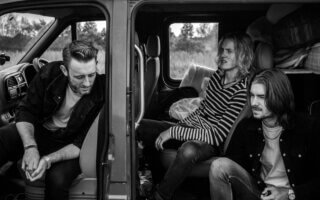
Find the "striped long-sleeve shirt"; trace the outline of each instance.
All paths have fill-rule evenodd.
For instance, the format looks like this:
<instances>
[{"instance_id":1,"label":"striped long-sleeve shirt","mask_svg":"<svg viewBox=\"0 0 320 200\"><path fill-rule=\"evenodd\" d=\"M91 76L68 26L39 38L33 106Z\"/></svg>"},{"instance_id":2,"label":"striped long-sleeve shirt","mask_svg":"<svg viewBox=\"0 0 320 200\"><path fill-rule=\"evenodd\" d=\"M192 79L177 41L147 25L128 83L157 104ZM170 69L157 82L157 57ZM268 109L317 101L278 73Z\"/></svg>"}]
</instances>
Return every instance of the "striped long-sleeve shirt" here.
<instances>
[{"instance_id":1,"label":"striped long-sleeve shirt","mask_svg":"<svg viewBox=\"0 0 320 200\"><path fill-rule=\"evenodd\" d=\"M180 141L195 140L201 141L216 146L221 145L225 140L233 124L246 103L247 96L246 89L248 80L245 78L233 85L227 88L223 88L222 81L222 77L219 70L211 76L206 92L206 98L202 102L199 108L184 119L179 122L180 125L174 126L169 129L171 137Z\"/></svg>"}]
</instances>

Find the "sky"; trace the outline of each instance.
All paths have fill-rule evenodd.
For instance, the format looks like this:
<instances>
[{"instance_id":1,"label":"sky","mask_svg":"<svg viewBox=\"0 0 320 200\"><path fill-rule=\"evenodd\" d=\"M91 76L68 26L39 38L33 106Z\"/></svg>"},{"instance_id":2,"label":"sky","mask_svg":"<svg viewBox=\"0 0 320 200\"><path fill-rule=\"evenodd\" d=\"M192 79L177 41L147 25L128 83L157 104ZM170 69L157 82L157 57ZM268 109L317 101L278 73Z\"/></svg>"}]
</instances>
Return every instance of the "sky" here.
<instances>
[{"instance_id":1,"label":"sky","mask_svg":"<svg viewBox=\"0 0 320 200\"><path fill-rule=\"evenodd\" d=\"M176 36L180 35L182 26L183 26L183 23L175 23L170 25L171 29L175 36Z\"/></svg>"}]
</instances>

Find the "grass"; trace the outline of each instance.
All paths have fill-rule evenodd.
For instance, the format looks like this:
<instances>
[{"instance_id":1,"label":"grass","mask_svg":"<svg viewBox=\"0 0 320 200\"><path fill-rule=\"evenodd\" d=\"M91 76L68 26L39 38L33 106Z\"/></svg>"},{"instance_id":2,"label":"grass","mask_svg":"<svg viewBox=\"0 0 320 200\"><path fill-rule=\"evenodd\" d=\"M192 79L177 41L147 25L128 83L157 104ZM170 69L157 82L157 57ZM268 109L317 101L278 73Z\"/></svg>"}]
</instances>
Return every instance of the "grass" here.
<instances>
[{"instance_id":1,"label":"grass","mask_svg":"<svg viewBox=\"0 0 320 200\"><path fill-rule=\"evenodd\" d=\"M182 51L174 51L176 52L171 52L170 57L170 77L174 79L181 79L190 66L197 65L204 66L216 69L215 58L215 53L209 52L211 53L189 53ZM0 67L0 71L4 69L14 65L21 59L25 52L17 51L6 51L2 53L10 56L11 60L4 65ZM61 52L57 51L52 51L48 50L41 57L46 59L50 61L62 60L62 56ZM98 56L98 73L105 73L105 52L100 49Z\"/></svg>"},{"instance_id":2,"label":"grass","mask_svg":"<svg viewBox=\"0 0 320 200\"><path fill-rule=\"evenodd\" d=\"M174 51L176 52L171 52L170 57L170 77L174 79L182 79L183 76L190 66L198 65L201 66L205 66L210 68L217 69L216 63L215 60L215 53L210 52L206 53L190 53L183 51Z\"/></svg>"},{"instance_id":3,"label":"grass","mask_svg":"<svg viewBox=\"0 0 320 200\"><path fill-rule=\"evenodd\" d=\"M2 70L10 67L17 64L23 56L25 53L26 52L18 51L4 51L3 53L6 55L10 56L10 61L5 63L4 65L0 66L0 71ZM62 53L59 51L55 51L49 50L45 52L41 57L48 60L49 61L53 61L62 60ZM103 51L99 51L98 56L98 73L104 73L105 69L104 70L105 60L105 52Z\"/></svg>"}]
</instances>

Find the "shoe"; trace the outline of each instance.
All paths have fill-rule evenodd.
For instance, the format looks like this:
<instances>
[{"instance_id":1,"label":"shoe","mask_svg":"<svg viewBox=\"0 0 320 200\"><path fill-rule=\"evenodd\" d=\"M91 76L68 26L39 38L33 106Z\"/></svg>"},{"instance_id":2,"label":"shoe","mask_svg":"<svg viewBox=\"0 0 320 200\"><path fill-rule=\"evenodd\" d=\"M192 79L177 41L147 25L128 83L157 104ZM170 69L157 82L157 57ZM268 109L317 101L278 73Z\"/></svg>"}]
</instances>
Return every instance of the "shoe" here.
<instances>
[{"instance_id":1,"label":"shoe","mask_svg":"<svg viewBox=\"0 0 320 200\"><path fill-rule=\"evenodd\" d=\"M153 184L152 180L151 171L149 170L142 170L144 171L139 171L140 187L140 196L145 197L148 199L152 194L153 190Z\"/></svg>"}]
</instances>

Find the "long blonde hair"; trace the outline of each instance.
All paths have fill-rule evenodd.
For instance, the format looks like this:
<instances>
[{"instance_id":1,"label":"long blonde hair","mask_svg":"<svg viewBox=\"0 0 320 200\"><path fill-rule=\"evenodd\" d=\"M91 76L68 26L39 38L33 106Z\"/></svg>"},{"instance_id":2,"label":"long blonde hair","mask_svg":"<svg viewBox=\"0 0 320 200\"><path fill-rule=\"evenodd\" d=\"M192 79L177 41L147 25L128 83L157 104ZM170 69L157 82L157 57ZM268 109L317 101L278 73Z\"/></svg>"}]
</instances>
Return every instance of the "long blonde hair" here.
<instances>
[{"instance_id":1,"label":"long blonde hair","mask_svg":"<svg viewBox=\"0 0 320 200\"><path fill-rule=\"evenodd\" d=\"M253 43L251 39L248 34L237 32L233 32L235 33L229 33L225 35L220 39L219 43L218 54L218 58L222 55L221 48L222 44L226 39L233 41L235 50L236 60L237 65L239 68L239 75L240 77L244 77L250 73L250 68L251 68L254 56L253 47Z\"/></svg>"}]
</instances>

